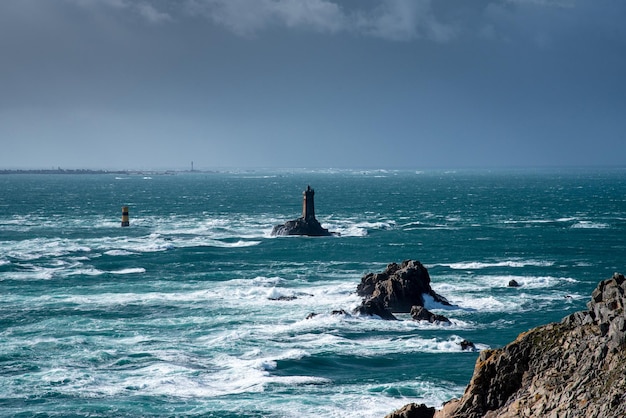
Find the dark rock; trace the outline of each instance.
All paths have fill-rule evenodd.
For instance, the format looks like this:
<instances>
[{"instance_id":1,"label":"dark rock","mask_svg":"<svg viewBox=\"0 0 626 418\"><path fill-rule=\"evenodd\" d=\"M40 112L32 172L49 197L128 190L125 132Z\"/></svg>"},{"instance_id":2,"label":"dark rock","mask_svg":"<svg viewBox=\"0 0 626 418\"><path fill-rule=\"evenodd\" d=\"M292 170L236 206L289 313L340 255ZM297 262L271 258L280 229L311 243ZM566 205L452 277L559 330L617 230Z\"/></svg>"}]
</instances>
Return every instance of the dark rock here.
<instances>
[{"instance_id":1,"label":"dark rock","mask_svg":"<svg viewBox=\"0 0 626 418\"><path fill-rule=\"evenodd\" d=\"M512 279L508 282L508 287L520 287L520 285L516 280Z\"/></svg>"},{"instance_id":2,"label":"dark rock","mask_svg":"<svg viewBox=\"0 0 626 418\"><path fill-rule=\"evenodd\" d=\"M354 311L355 314L372 316L374 315L378 316L382 319L387 320L398 320L392 313L384 304L381 300L373 298L369 298L364 300Z\"/></svg>"},{"instance_id":3,"label":"dark rock","mask_svg":"<svg viewBox=\"0 0 626 418\"><path fill-rule=\"evenodd\" d=\"M311 319L318 315L318 313L312 312L308 314L305 318L306 320Z\"/></svg>"},{"instance_id":4,"label":"dark rock","mask_svg":"<svg viewBox=\"0 0 626 418\"><path fill-rule=\"evenodd\" d=\"M378 299L393 312L404 313L410 313L412 306L424 306L424 295L430 295L435 301L445 305L451 305L446 299L434 292L430 286L430 278L427 270L419 261L407 260L400 265L393 263L388 265L384 272L378 273L369 273L362 277L361 282L357 287L357 295Z\"/></svg>"},{"instance_id":5,"label":"dark rock","mask_svg":"<svg viewBox=\"0 0 626 418\"><path fill-rule=\"evenodd\" d=\"M330 236L335 235L322 227L320 223L315 219L307 219L300 218L288 221L284 224L275 226L270 235L279 236L295 235L316 236Z\"/></svg>"},{"instance_id":6,"label":"dark rock","mask_svg":"<svg viewBox=\"0 0 626 418\"><path fill-rule=\"evenodd\" d=\"M429 311L425 308L421 306L413 306L410 313L412 318L417 321L427 321L431 323L451 323L449 319L442 315L435 314Z\"/></svg>"},{"instance_id":7,"label":"dark rock","mask_svg":"<svg viewBox=\"0 0 626 418\"><path fill-rule=\"evenodd\" d=\"M340 310L335 310L331 311L331 315L349 315L349 313L342 309L338 309Z\"/></svg>"},{"instance_id":8,"label":"dark rock","mask_svg":"<svg viewBox=\"0 0 626 418\"><path fill-rule=\"evenodd\" d=\"M463 351L476 351L477 349L474 343L468 340L464 339L459 343Z\"/></svg>"},{"instance_id":9,"label":"dark rock","mask_svg":"<svg viewBox=\"0 0 626 418\"><path fill-rule=\"evenodd\" d=\"M268 298L269 300L278 301L289 301L297 299L297 297L295 296L284 296L282 295L274 298L270 297Z\"/></svg>"},{"instance_id":10,"label":"dark rock","mask_svg":"<svg viewBox=\"0 0 626 418\"><path fill-rule=\"evenodd\" d=\"M435 411L435 407L428 407L424 404L411 403L385 416L385 418L433 418Z\"/></svg>"},{"instance_id":11,"label":"dark rock","mask_svg":"<svg viewBox=\"0 0 626 418\"><path fill-rule=\"evenodd\" d=\"M626 305L626 281L623 275L616 273L612 278L599 283L587 305L588 310L569 315L560 322L541 326L519 335L516 340L500 349L482 351L477 360L473 376L462 397L445 404L442 410L436 412L435 418L456 417L477 418L486 416L504 418L539 416L561 417L626 417L626 317L624 309Z\"/></svg>"}]
</instances>

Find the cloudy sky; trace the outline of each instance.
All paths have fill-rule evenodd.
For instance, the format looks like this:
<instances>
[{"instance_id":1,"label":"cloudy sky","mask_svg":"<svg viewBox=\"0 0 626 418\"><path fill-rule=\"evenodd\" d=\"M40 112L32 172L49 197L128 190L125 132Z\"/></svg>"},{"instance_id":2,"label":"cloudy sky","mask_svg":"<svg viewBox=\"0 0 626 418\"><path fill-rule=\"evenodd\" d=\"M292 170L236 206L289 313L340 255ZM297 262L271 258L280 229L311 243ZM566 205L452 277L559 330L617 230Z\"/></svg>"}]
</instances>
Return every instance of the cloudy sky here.
<instances>
[{"instance_id":1,"label":"cloudy sky","mask_svg":"<svg viewBox=\"0 0 626 418\"><path fill-rule=\"evenodd\" d=\"M224 167L445 168L474 167L610 165L626 165L626 1L620 0L1 0L0 9L0 168L188 168L192 160L198 170Z\"/></svg>"}]
</instances>

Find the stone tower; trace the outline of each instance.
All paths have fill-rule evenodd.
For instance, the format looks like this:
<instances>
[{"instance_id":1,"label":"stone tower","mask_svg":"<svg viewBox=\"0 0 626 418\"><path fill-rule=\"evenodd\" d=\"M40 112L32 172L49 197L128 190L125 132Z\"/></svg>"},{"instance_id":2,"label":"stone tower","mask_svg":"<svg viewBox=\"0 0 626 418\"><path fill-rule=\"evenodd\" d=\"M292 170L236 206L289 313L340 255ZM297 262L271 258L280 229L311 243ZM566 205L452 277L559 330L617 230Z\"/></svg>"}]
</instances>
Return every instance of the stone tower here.
<instances>
[{"instance_id":1,"label":"stone tower","mask_svg":"<svg viewBox=\"0 0 626 418\"><path fill-rule=\"evenodd\" d=\"M303 193L302 216L297 219L288 221L282 225L276 225L272 230L271 235L296 235L319 236L325 236L340 235L337 233L329 232L328 230L322 227L315 217L314 200L314 191L309 185Z\"/></svg>"},{"instance_id":2,"label":"stone tower","mask_svg":"<svg viewBox=\"0 0 626 418\"><path fill-rule=\"evenodd\" d=\"M314 191L309 185L303 193L303 201L302 218L306 221L311 219L315 219L314 198Z\"/></svg>"}]
</instances>

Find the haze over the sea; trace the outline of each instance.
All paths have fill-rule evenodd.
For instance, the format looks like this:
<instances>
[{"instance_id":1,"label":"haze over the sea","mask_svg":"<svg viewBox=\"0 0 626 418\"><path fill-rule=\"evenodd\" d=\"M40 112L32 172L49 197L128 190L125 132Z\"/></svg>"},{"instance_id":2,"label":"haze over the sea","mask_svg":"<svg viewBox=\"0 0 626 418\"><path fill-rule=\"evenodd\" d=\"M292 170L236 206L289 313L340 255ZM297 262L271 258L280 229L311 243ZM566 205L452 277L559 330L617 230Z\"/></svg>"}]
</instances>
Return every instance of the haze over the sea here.
<instances>
[{"instance_id":1,"label":"haze over the sea","mask_svg":"<svg viewBox=\"0 0 626 418\"><path fill-rule=\"evenodd\" d=\"M609 0L450 0L177 0L3 0L0 4L0 116L0 168L188 169L192 160L197 170L219 167L381 167L388 168L552 166L621 166L626 149L626 2Z\"/></svg>"}]
</instances>

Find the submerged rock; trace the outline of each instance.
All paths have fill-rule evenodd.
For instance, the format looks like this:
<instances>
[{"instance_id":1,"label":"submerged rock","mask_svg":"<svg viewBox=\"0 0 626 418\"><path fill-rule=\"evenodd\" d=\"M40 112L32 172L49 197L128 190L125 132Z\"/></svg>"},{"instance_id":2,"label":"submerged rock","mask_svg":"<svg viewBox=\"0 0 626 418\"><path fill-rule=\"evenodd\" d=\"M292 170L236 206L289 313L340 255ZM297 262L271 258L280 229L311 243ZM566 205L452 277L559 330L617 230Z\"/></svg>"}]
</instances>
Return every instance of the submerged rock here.
<instances>
[{"instance_id":1,"label":"submerged rock","mask_svg":"<svg viewBox=\"0 0 626 418\"><path fill-rule=\"evenodd\" d=\"M314 191L309 185L303 193L303 206L302 217L288 221L281 225L276 225L272 230L271 235L276 236L296 235L315 236L327 236L338 235L322 227L315 217L314 200Z\"/></svg>"},{"instance_id":2,"label":"submerged rock","mask_svg":"<svg viewBox=\"0 0 626 418\"><path fill-rule=\"evenodd\" d=\"M339 315L350 316L350 314L348 312L343 309L339 309L337 310L333 310L331 311L331 315Z\"/></svg>"},{"instance_id":3,"label":"submerged rock","mask_svg":"<svg viewBox=\"0 0 626 418\"><path fill-rule=\"evenodd\" d=\"M501 418L530 417L626 417L626 281L623 275L616 273L612 278L601 282L593 292L591 301L587 305L588 310L569 315L560 322L541 326L519 335L516 340L500 349L482 351L477 360L473 376L462 397L445 404L443 409L434 415L438 418L454 417L462 418L497 417Z\"/></svg>"},{"instance_id":4,"label":"submerged rock","mask_svg":"<svg viewBox=\"0 0 626 418\"><path fill-rule=\"evenodd\" d=\"M458 344L460 345L462 350L465 351L476 351L477 349L474 343L468 340L464 339Z\"/></svg>"},{"instance_id":5,"label":"submerged rock","mask_svg":"<svg viewBox=\"0 0 626 418\"><path fill-rule=\"evenodd\" d=\"M512 279L508 282L508 287L520 287L520 285L516 280Z\"/></svg>"},{"instance_id":6,"label":"submerged rock","mask_svg":"<svg viewBox=\"0 0 626 418\"><path fill-rule=\"evenodd\" d=\"M277 301L291 301L297 299L297 296L293 296L279 295L281 296L272 297L268 297L268 300Z\"/></svg>"}]
</instances>

